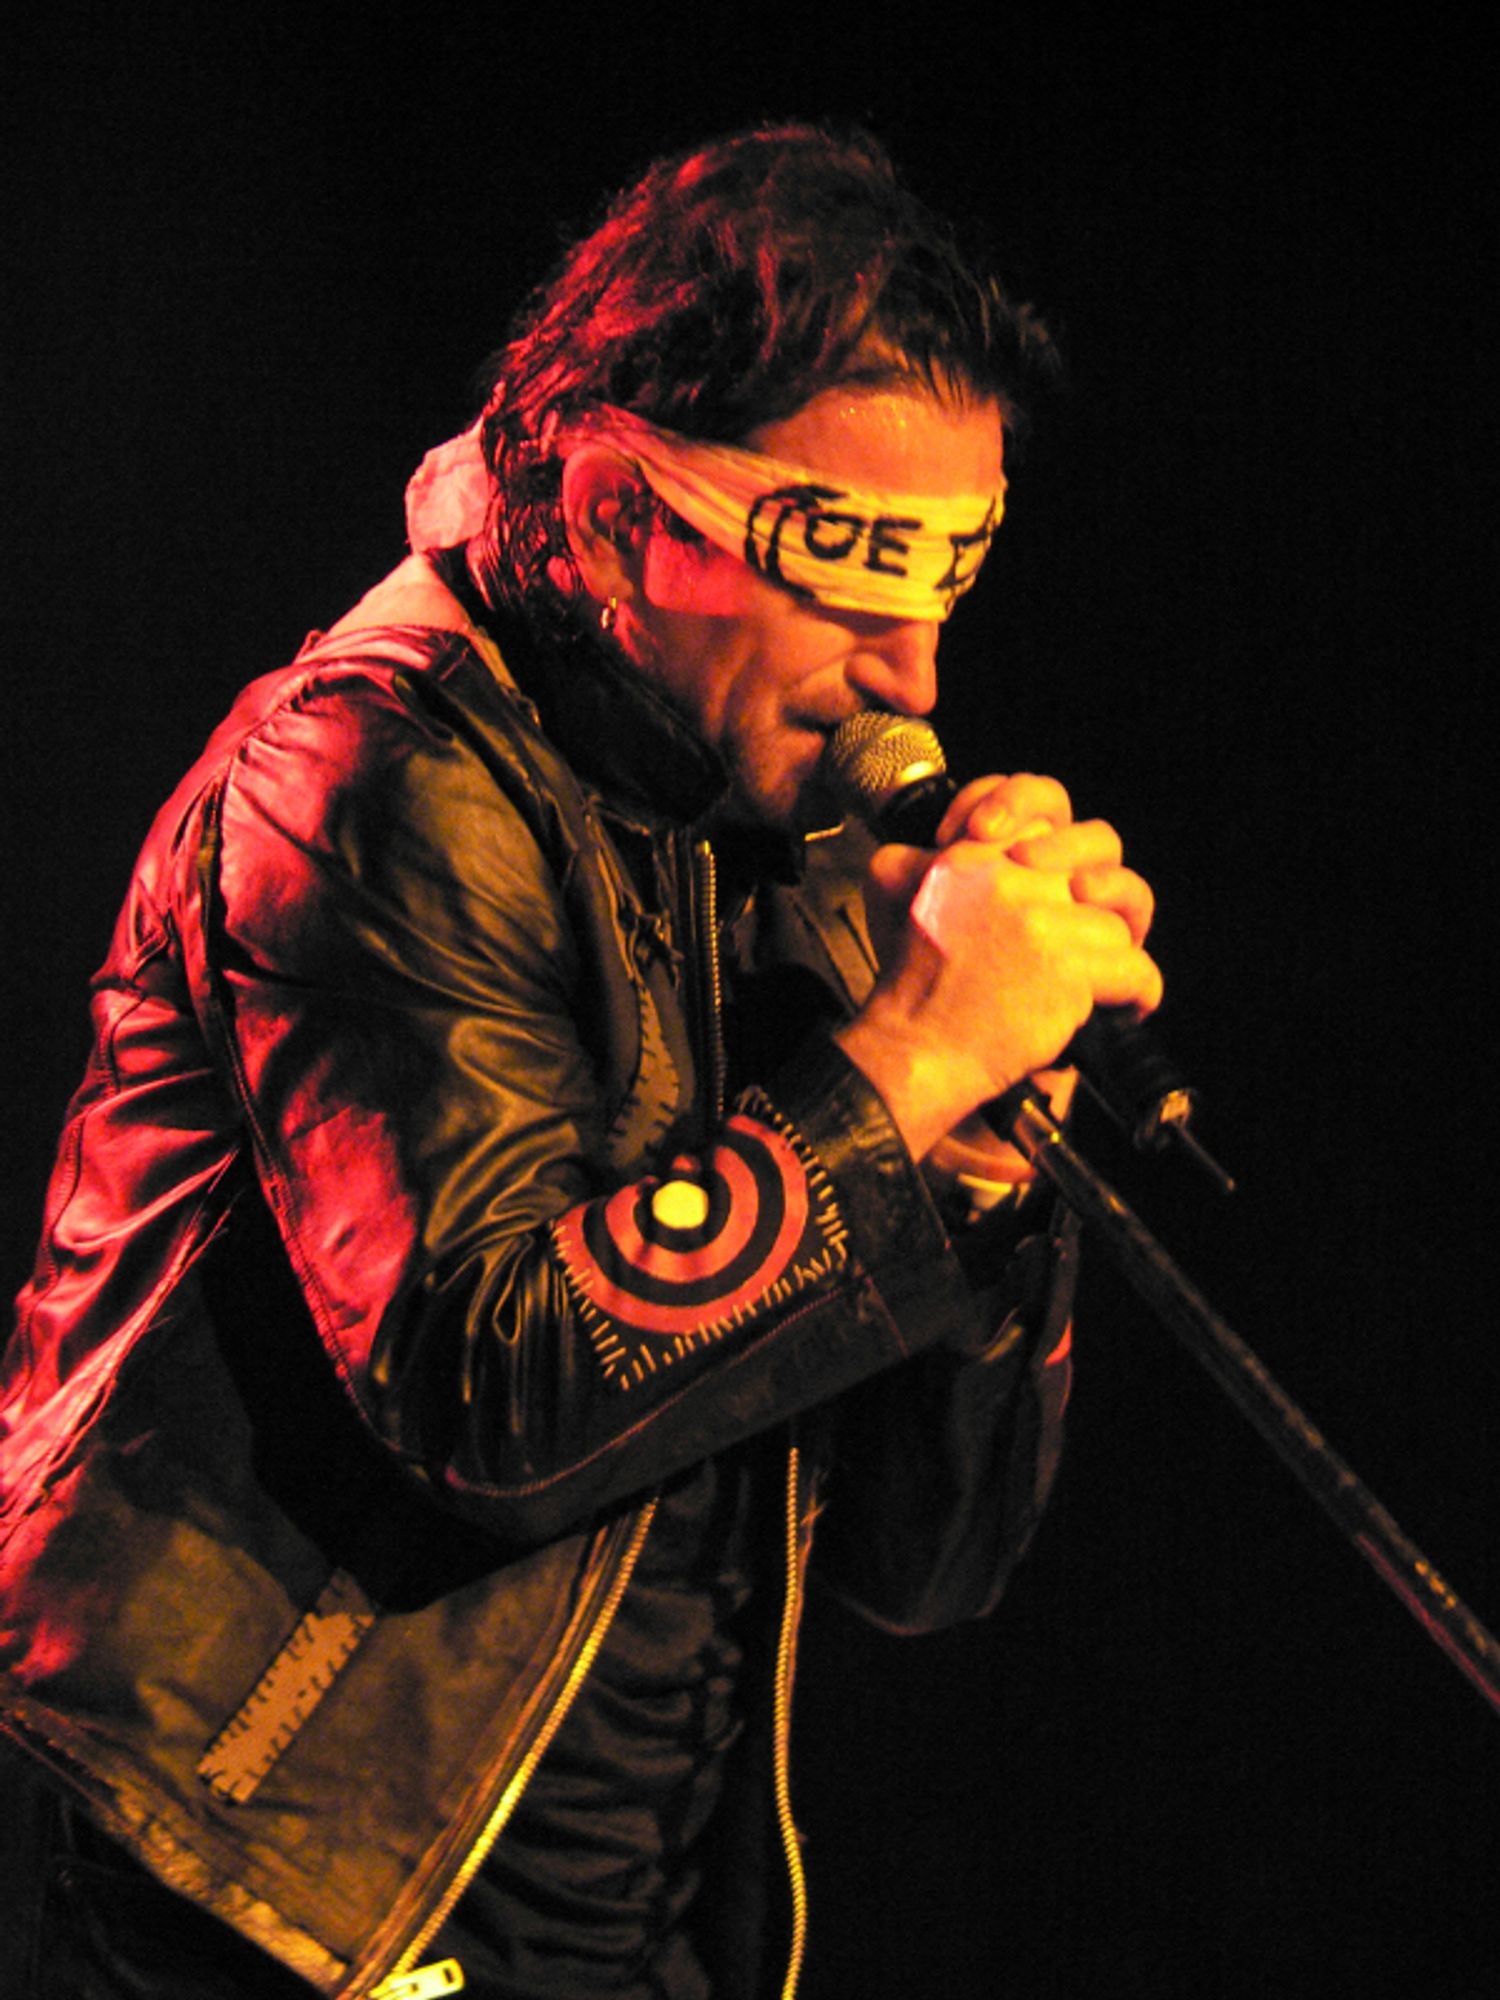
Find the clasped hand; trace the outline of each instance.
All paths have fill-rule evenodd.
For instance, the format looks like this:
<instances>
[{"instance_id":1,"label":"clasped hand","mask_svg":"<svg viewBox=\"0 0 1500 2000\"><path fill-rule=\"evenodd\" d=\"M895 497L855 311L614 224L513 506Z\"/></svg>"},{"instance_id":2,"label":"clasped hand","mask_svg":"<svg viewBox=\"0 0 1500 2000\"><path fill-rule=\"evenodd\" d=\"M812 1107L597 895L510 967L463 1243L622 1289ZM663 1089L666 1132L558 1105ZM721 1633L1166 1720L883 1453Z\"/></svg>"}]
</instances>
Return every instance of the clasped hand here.
<instances>
[{"instance_id":1,"label":"clasped hand","mask_svg":"<svg viewBox=\"0 0 1500 2000\"><path fill-rule=\"evenodd\" d=\"M1144 948L1154 902L1147 883L1124 863L1119 835L1102 820L1074 821L1068 794L1055 780L1026 773L976 780L957 793L937 831L937 851L889 845L876 850L867 883L867 909L882 971L863 1009L839 1034L845 1050L880 1090L915 1157L925 1158L946 1138L945 1154L980 1144L969 1114L1057 1059L1097 1003L1150 1013L1161 1001L1162 975ZM1067 1078L1043 1079L1066 1092ZM997 1172L993 1140L984 1145Z\"/></svg>"}]
</instances>

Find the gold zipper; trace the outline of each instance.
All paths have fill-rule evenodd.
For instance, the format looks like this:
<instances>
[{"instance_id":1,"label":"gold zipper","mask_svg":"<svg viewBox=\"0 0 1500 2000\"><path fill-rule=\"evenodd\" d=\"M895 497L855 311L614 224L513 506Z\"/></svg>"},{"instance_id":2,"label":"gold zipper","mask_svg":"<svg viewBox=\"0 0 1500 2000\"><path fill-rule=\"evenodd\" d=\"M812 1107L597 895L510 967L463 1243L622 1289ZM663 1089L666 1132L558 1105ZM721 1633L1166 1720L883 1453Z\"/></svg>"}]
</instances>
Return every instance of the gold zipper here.
<instances>
[{"instance_id":1,"label":"gold zipper","mask_svg":"<svg viewBox=\"0 0 1500 2000\"><path fill-rule=\"evenodd\" d=\"M800 1510L800 1452L794 1443L788 1454L785 1531L785 1593L777 1651L773 1703L773 1773L775 1812L788 1873L791 1899L791 1938L787 1971L780 2000L795 2000L806 1944L808 1913L807 1889L799 1836L792 1811L790 1789L790 1752L792 1691L802 1592L802 1540Z\"/></svg>"},{"instance_id":2,"label":"gold zipper","mask_svg":"<svg viewBox=\"0 0 1500 2000\"><path fill-rule=\"evenodd\" d=\"M788 1876L791 1905L791 1939L781 2000L795 2000L805 1953L808 1916L807 1887L799 1837L791 1806L790 1761L792 1690L802 1594L802 1534L800 1512L800 1453L795 1443L789 1449L785 1511L785 1593L779 1632L773 1695L773 1786L775 1813ZM723 1031L723 975L719 933L716 859L711 845L706 839L695 845L693 874L699 902L698 935L705 952L706 1017L703 1024L713 1125L721 1124L726 1112L727 1059Z\"/></svg>"},{"instance_id":3,"label":"gold zipper","mask_svg":"<svg viewBox=\"0 0 1500 2000\"><path fill-rule=\"evenodd\" d=\"M601 1611L571 1668L556 1702L439 1904L369 2000L395 2000L399 1982L418 1969L421 1956L466 1891L505 1828L540 1761L558 1731L594 1661L627 1588L658 1504L654 1498L641 1512ZM790 1778L791 1699L801 1602L800 1453L794 1444L788 1455L785 1532L786 1581L778 1642L773 1701L773 1784L776 1816L788 1873L792 1912L789 1960L780 2000L795 2000L805 1953L807 1926L807 1890L798 1834L791 1807ZM719 938L716 859L707 840L695 844L692 871L699 904L698 934L705 952L704 1036L713 1124L721 1123L726 1111L727 1060L722 1029L723 984Z\"/></svg>"},{"instance_id":4,"label":"gold zipper","mask_svg":"<svg viewBox=\"0 0 1500 2000\"><path fill-rule=\"evenodd\" d=\"M603 1603L567 1675L558 1696L456 1875L421 1929L369 1998L375 2000L417 1967L425 1951L479 1871L511 1817L541 1759L555 1737L592 1666L626 1591L659 1503L654 1497L641 1509Z\"/></svg>"},{"instance_id":5,"label":"gold zipper","mask_svg":"<svg viewBox=\"0 0 1500 2000\"><path fill-rule=\"evenodd\" d=\"M715 1128L725 1117L727 1062L723 1032L723 978L718 926L718 901L716 859L711 844L703 839L693 849L693 873L699 900L698 936L704 950L706 987L702 1038L709 1069L708 1082L712 1124Z\"/></svg>"}]
</instances>

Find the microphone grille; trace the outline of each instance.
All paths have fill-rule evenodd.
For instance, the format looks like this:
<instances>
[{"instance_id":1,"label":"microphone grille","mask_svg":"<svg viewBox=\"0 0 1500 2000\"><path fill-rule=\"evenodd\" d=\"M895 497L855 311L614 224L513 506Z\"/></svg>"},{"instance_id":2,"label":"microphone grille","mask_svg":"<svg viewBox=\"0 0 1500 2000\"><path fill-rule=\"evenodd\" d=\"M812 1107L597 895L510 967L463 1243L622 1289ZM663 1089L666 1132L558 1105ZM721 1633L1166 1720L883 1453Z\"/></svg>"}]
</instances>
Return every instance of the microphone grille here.
<instances>
[{"instance_id":1,"label":"microphone grille","mask_svg":"<svg viewBox=\"0 0 1500 2000\"><path fill-rule=\"evenodd\" d=\"M826 754L826 773L842 804L862 818L875 818L890 799L922 779L940 776L946 772L946 759L936 733L926 721L868 709L851 716L833 732Z\"/></svg>"}]
</instances>

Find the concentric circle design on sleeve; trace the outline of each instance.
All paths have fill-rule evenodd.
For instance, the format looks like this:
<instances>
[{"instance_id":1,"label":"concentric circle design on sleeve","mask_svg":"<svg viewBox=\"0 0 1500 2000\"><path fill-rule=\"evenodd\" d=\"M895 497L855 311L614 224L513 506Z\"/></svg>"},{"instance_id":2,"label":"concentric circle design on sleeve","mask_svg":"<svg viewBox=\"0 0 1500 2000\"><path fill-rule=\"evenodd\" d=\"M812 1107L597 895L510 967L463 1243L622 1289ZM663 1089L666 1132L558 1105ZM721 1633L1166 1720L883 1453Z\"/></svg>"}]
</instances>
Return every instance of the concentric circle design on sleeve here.
<instances>
[{"instance_id":1,"label":"concentric circle design on sleeve","mask_svg":"<svg viewBox=\"0 0 1500 2000\"><path fill-rule=\"evenodd\" d=\"M842 1234L826 1181L790 1138L760 1120L740 1113L730 1119L706 1160L679 1156L666 1177L650 1177L568 1211L555 1226L556 1240L605 1372L627 1386L830 1270L829 1251L842 1249Z\"/></svg>"}]
</instances>

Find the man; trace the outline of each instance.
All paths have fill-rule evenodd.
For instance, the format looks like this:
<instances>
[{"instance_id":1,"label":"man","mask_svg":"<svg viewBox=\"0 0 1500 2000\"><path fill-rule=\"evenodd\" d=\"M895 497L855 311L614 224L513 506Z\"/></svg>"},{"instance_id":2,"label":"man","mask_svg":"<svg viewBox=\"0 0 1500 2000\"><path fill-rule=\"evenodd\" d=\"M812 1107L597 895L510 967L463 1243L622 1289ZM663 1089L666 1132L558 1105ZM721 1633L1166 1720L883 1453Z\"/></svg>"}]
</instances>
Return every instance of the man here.
<instances>
[{"instance_id":1,"label":"man","mask_svg":"<svg viewBox=\"0 0 1500 2000\"><path fill-rule=\"evenodd\" d=\"M523 313L476 431L433 454L411 487L412 556L288 669L249 688L152 827L95 991L96 1052L71 1112L0 1401L0 1594L12 1844L8 1957L27 1996L202 1995L724 1995L793 1988L803 1945L804 1889L785 1771L792 1661L806 1567L895 1630L979 1614L992 1603L1047 1495L1066 1380L1064 1302L1024 1163L974 1125L978 1108L1055 1059L1096 1002L1150 1009L1161 987L1142 945L1151 901L1108 827L1073 823L1062 788L1036 777L982 780L956 797L929 852L827 838L826 743L852 714L932 707L938 626L975 571L1003 506L1003 442L1028 329L863 140L792 128L743 135L650 170Z\"/></svg>"}]
</instances>

